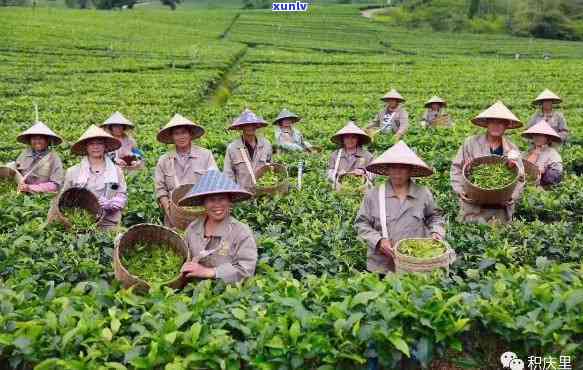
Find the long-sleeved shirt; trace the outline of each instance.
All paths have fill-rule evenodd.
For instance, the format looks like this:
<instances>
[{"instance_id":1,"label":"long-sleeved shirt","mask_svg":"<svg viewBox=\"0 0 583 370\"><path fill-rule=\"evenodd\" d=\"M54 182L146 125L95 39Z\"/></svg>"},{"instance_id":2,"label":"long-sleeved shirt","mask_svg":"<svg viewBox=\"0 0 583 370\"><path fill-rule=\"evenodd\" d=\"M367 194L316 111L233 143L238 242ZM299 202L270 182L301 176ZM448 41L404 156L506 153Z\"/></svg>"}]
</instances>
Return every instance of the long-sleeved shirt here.
<instances>
[{"instance_id":1,"label":"long-sleeved shirt","mask_svg":"<svg viewBox=\"0 0 583 370\"><path fill-rule=\"evenodd\" d=\"M401 202L394 191L390 181L387 182L368 191L363 200L355 221L355 225L360 238L366 242L368 247L367 258L367 269L372 272L386 273L392 269L393 262L391 257L382 254L379 248L379 242L382 238L382 229L381 222L386 222L388 238L392 243L394 247L398 241L407 238L418 238L429 237L433 232L443 237L445 233L445 225L442 212L437 206L430 190L411 181L409 187L409 191L405 200ZM386 220L380 220L379 188L385 185L385 196Z\"/></svg>"},{"instance_id":2,"label":"long-sleeved shirt","mask_svg":"<svg viewBox=\"0 0 583 370\"><path fill-rule=\"evenodd\" d=\"M180 156L176 151L172 151L161 156L157 163L155 171L155 190L157 199L164 197L170 197L170 193L180 185L197 183L201 177L211 169L218 169L211 151L193 145L190 152L184 156Z\"/></svg>"},{"instance_id":3,"label":"long-sleeved shirt","mask_svg":"<svg viewBox=\"0 0 583 370\"><path fill-rule=\"evenodd\" d=\"M464 165L479 157L488 156L492 155L491 149L485 134L468 137L458 151L452 163L450 177L453 190L459 195L463 193L463 169ZM503 222L507 222L511 221L514 209L514 204L510 205L504 208L490 208L475 204L468 203L460 199L461 204L460 217L464 222L474 222L485 223L491 220L492 218L496 218ZM518 147L513 143L504 137L502 140L502 149L504 156L511 151L515 151L519 153ZM519 179L512 196L512 200L518 200L524 187L524 179Z\"/></svg>"},{"instance_id":4,"label":"long-sleeved shirt","mask_svg":"<svg viewBox=\"0 0 583 370\"><path fill-rule=\"evenodd\" d=\"M245 157L248 160L254 175L258 168L270 163L272 159L272 147L268 140L260 136L257 141L253 156L251 156L241 138L239 138L229 144L225 154L223 173L245 189L254 192L255 187L252 176L245 161Z\"/></svg>"},{"instance_id":5,"label":"long-sleeved shirt","mask_svg":"<svg viewBox=\"0 0 583 370\"><path fill-rule=\"evenodd\" d=\"M258 256L256 242L253 234L249 227L229 215L219 226L212 236L205 238L205 217L199 217L186 228L185 239L187 245L191 252L192 259L207 267L216 268L216 277L228 283L238 282L254 274Z\"/></svg>"},{"instance_id":6,"label":"long-sleeved shirt","mask_svg":"<svg viewBox=\"0 0 583 370\"><path fill-rule=\"evenodd\" d=\"M73 187L83 187L95 194L97 198L103 198L109 201L110 203L115 204L115 208L105 210L105 214L99 225L102 228L107 229L118 225L122 217L122 211L127 202L127 188L123 172L120 167L114 166L117 173L117 183L105 183L105 178L104 173L97 173L91 172L85 184L79 182L81 171L81 165L75 165L67 170L65 177L63 191Z\"/></svg>"},{"instance_id":7,"label":"long-sleeved shirt","mask_svg":"<svg viewBox=\"0 0 583 370\"><path fill-rule=\"evenodd\" d=\"M40 158L34 156L32 149L28 148L22 152L14 163L14 168L19 171L21 175L25 176L25 183L28 184L31 192L57 192L63 184L64 178L64 172L62 163L57 153L53 151L48 151L45 155Z\"/></svg>"},{"instance_id":8,"label":"long-sleeved shirt","mask_svg":"<svg viewBox=\"0 0 583 370\"><path fill-rule=\"evenodd\" d=\"M307 149L311 148L311 144L304 140L303 136L300 131L293 127L288 129L277 126L274 130L275 134L276 144L280 147L285 150L296 151L303 151Z\"/></svg>"},{"instance_id":9,"label":"long-sleeved shirt","mask_svg":"<svg viewBox=\"0 0 583 370\"><path fill-rule=\"evenodd\" d=\"M566 120L563 114L557 111L553 111L549 114L545 114L539 110L529 119L528 124L526 128L527 129L533 126L537 123L542 120L546 120L549 124L559 135L561 137L562 143L565 143L569 135L569 131Z\"/></svg>"},{"instance_id":10,"label":"long-sleeved shirt","mask_svg":"<svg viewBox=\"0 0 583 370\"><path fill-rule=\"evenodd\" d=\"M368 177L370 178L369 174L366 171L366 166L371 162L373 158L372 154L360 146L355 153L349 154L342 148L342 154L340 158L337 170L335 174L335 170L336 163L340 149L334 151L328 163L327 176L328 180L335 183L339 176L345 173L360 169L364 170Z\"/></svg>"},{"instance_id":11,"label":"long-sleeved shirt","mask_svg":"<svg viewBox=\"0 0 583 370\"><path fill-rule=\"evenodd\" d=\"M409 123L408 113L402 106L398 106L396 110L390 111L386 108L377 113L371 121L367 127L367 129L374 128L378 128L382 129L381 132L385 133L392 132L401 136L403 136L408 129Z\"/></svg>"}]
</instances>

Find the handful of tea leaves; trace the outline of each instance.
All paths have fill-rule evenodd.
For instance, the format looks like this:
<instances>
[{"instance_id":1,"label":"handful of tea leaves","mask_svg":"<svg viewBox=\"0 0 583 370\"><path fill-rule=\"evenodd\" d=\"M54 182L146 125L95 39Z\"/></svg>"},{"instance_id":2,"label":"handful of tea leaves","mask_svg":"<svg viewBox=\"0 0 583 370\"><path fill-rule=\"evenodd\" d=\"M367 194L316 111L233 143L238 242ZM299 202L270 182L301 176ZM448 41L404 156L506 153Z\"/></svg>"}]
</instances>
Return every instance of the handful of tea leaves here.
<instances>
[{"instance_id":1,"label":"handful of tea leaves","mask_svg":"<svg viewBox=\"0 0 583 370\"><path fill-rule=\"evenodd\" d=\"M63 216L70 222L72 229L77 230L94 229L96 220L95 216L85 209L76 207L72 207L70 208L65 208L62 212Z\"/></svg>"},{"instance_id":2,"label":"handful of tea leaves","mask_svg":"<svg viewBox=\"0 0 583 370\"><path fill-rule=\"evenodd\" d=\"M345 175L340 180L340 192L353 193L359 192L362 188L366 181L364 177L359 176Z\"/></svg>"},{"instance_id":3,"label":"handful of tea leaves","mask_svg":"<svg viewBox=\"0 0 583 370\"><path fill-rule=\"evenodd\" d=\"M164 243L156 243L140 242L131 249L125 251L121 259L122 264L131 274L140 278L150 283L165 283L170 281L177 277L180 273L181 268L184 262L184 257L176 253L172 247Z\"/></svg>"},{"instance_id":4,"label":"handful of tea leaves","mask_svg":"<svg viewBox=\"0 0 583 370\"><path fill-rule=\"evenodd\" d=\"M481 188L490 190L499 189L509 185L516 179L517 175L504 163L489 164L485 163L472 168L469 179L472 184Z\"/></svg>"},{"instance_id":5,"label":"handful of tea leaves","mask_svg":"<svg viewBox=\"0 0 583 370\"><path fill-rule=\"evenodd\" d=\"M431 258L439 256L443 254L446 250L445 246L441 243L437 241L429 239L419 240L415 240L404 240L399 243L398 251L399 253L418 258Z\"/></svg>"},{"instance_id":6,"label":"handful of tea leaves","mask_svg":"<svg viewBox=\"0 0 583 370\"><path fill-rule=\"evenodd\" d=\"M264 172L263 173L257 180L256 186L262 188L268 188L277 186L277 185L283 181L283 174L279 173L276 173L271 167Z\"/></svg>"}]
</instances>

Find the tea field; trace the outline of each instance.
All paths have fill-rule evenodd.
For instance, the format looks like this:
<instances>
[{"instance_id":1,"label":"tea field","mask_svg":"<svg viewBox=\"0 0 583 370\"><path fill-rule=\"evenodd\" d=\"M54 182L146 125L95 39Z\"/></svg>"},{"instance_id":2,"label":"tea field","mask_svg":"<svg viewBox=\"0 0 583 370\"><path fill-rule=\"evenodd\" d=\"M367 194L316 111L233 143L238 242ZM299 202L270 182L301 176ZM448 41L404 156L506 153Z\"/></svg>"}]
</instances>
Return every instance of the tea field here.
<instances>
[{"instance_id":1,"label":"tea field","mask_svg":"<svg viewBox=\"0 0 583 370\"><path fill-rule=\"evenodd\" d=\"M169 149L155 140L156 132L177 112L202 124L208 132L197 144L212 150L221 167L227 144L236 136L225 128L246 106L271 121L284 106L304 117L299 126L307 140L324 148L318 155L276 154L276 161L287 164L293 177L300 159L306 164L302 188L284 197L265 198L237 205L234 216L250 225L257 235L260 259L256 276L235 287L216 282L192 284L180 292L157 288L145 297L123 290L114 279L111 264L114 235L106 233L69 234L57 225L45 225L50 196L0 195L0 369L366 369L367 358L378 357L382 368L498 369L502 352L513 351L527 363L528 356L552 357L558 370L560 356L569 356L571 368L583 368L583 93L583 43L462 34L427 34L390 27L361 17L356 6L313 6L307 14L274 14L269 11L185 7L174 12L142 6L132 11L99 12L46 8L0 8L0 162L13 161L23 147L14 140L34 119L33 104L38 103L41 119L66 139L58 150L67 168L79 161L69 153L70 146L90 124L99 124L117 109L136 123L135 137L146 154L147 170L128 176L128 204L123 221L124 228L142 222L162 223L154 195L153 172L158 157ZM331 192L325 178L325 167L334 146L328 138L352 118L364 126L382 106L379 97L394 86L406 97L412 125L404 140L437 170L435 176L421 181L431 187L448 220L447 239L459 256L448 275L378 277L365 271L367 246L357 238L353 223L361 199ZM467 225L456 222L458 204L449 184L449 164L465 137L480 131L468 120L500 98L525 122L534 111L529 102L546 86L561 95L572 138L561 150L567 172L563 184L545 193L529 187L517 207L516 220L508 226ZM424 102L434 93L446 98L456 126L450 130L424 130L419 124ZM377 156L392 144L390 137L376 139L369 149ZM528 147L517 131L509 135L524 151ZM273 141L271 126L263 134Z\"/></svg>"}]
</instances>

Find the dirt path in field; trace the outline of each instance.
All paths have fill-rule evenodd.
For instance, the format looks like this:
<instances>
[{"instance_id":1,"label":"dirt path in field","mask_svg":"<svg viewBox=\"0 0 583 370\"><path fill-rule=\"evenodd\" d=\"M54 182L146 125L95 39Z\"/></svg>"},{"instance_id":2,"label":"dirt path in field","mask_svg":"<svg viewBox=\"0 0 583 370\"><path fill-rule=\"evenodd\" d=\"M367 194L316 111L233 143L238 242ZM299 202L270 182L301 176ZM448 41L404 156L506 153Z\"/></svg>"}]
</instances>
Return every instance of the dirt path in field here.
<instances>
[{"instance_id":1,"label":"dirt path in field","mask_svg":"<svg viewBox=\"0 0 583 370\"><path fill-rule=\"evenodd\" d=\"M373 19L372 18L374 14L383 10L385 9L383 8L373 8L371 9L366 9L362 11L361 10L361 15L367 18Z\"/></svg>"}]
</instances>

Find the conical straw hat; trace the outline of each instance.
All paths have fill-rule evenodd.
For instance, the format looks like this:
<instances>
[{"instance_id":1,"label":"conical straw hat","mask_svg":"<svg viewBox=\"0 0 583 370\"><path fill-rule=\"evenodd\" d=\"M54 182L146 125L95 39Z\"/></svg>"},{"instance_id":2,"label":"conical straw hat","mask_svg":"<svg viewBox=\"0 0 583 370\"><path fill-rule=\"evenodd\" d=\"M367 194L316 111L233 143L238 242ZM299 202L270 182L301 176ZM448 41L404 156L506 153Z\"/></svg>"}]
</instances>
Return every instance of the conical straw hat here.
<instances>
[{"instance_id":1,"label":"conical straw hat","mask_svg":"<svg viewBox=\"0 0 583 370\"><path fill-rule=\"evenodd\" d=\"M282 120L286 118L293 119L291 120L295 123L299 121L300 121L300 117L296 114L292 112L285 108L279 113L279 114L273 123L277 124Z\"/></svg>"},{"instance_id":2,"label":"conical straw hat","mask_svg":"<svg viewBox=\"0 0 583 370\"><path fill-rule=\"evenodd\" d=\"M389 99L394 99L404 102L405 100L401 95L396 89L392 89L384 95L381 99L381 100L385 101Z\"/></svg>"},{"instance_id":3,"label":"conical straw hat","mask_svg":"<svg viewBox=\"0 0 583 370\"><path fill-rule=\"evenodd\" d=\"M444 107L447 106L447 102L443 99L437 96L433 96L426 102L424 106L427 108L428 108L432 105L430 104L437 103L442 104Z\"/></svg>"},{"instance_id":4,"label":"conical straw hat","mask_svg":"<svg viewBox=\"0 0 583 370\"><path fill-rule=\"evenodd\" d=\"M88 142L92 139L103 139L105 146L105 152L109 152L117 150L121 147L121 142L117 139L112 136L101 128L94 125L91 125L83 134L79 139L71 148L71 153L78 155L86 155L87 153L86 147Z\"/></svg>"},{"instance_id":5,"label":"conical straw hat","mask_svg":"<svg viewBox=\"0 0 583 370\"><path fill-rule=\"evenodd\" d=\"M546 135L552 140L560 143L562 140L556 131L549 125L547 121L541 120L536 124L531 127L522 133L522 137L531 138L535 135Z\"/></svg>"},{"instance_id":6,"label":"conical straw hat","mask_svg":"<svg viewBox=\"0 0 583 370\"><path fill-rule=\"evenodd\" d=\"M371 142L371 138L366 132L356 125L356 123L350 120L344 127L337 132L331 137L331 141L340 146L344 145L342 141L342 136L348 134L357 135L359 138L359 145L365 145Z\"/></svg>"},{"instance_id":7,"label":"conical straw hat","mask_svg":"<svg viewBox=\"0 0 583 370\"><path fill-rule=\"evenodd\" d=\"M511 129L522 127L522 123L501 101L497 101L497 102L481 113L476 117L471 120L476 125L482 127L487 127L487 123L489 119L498 119L507 121L507 128Z\"/></svg>"},{"instance_id":8,"label":"conical straw hat","mask_svg":"<svg viewBox=\"0 0 583 370\"><path fill-rule=\"evenodd\" d=\"M379 157L373 160L366 168L369 171L381 175L388 175L389 168L393 165L407 165L412 167L411 177L422 177L431 176L433 173L433 169L429 166L410 149L405 142L401 140L386 151Z\"/></svg>"},{"instance_id":9,"label":"conical straw hat","mask_svg":"<svg viewBox=\"0 0 583 370\"><path fill-rule=\"evenodd\" d=\"M184 197L179 202L179 206L198 206L202 204L205 196L219 194L227 194L231 196L232 202L242 201L251 198L253 194L243 189L224 174L216 170L211 170L204 174L200 179Z\"/></svg>"},{"instance_id":10,"label":"conical straw hat","mask_svg":"<svg viewBox=\"0 0 583 370\"><path fill-rule=\"evenodd\" d=\"M554 102L555 103L560 103L562 100L559 96L550 90L549 89L545 89L538 95L536 99L532 100L534 105L539 104L546 100L550 100Z\"/></svg>"},{"instance_id":11,"label":"conical straw hat","mask_svg":"<svg viewBox=\"0 0 583 370\"><path fill-rule=\"evenodd\" d=\"M168 123L158 132L157 136L157 140L162 143L167 144L173 144L172 133L172 129L178 127L185 127L191 130L193 135L192 139L196 139L201 137L205 132L203 127L189 120L181 115L176 113Z\"/></svg>"},{"instance_id":12,"label":"conical straw hat","mask_svg":"<svg viewBox=\"0 0 583 370\"><path fill-rule=\"evenodd\" d=\"M32 136L39 135L46 136L51 144L56 146L62 143L62 139L55 133L45 124L43 122L37 121L34 125L17 136L17 141L18 141L24 144L30 144L30 140Z\"/></svg>"},{"instance_id":13,"label":"conical straw hat","mask_svg":"<svg viewBox=\"0 0 583 370\"><path fill-rule=\"evenodd\" d=\"M104 122L99 126L102 127L113 125L121 125L126 126L130 128L134 128L134 124L120 113L120 112L116 111Z\"/></svg>"},{"instance_id":14,"label":"conical straw hat","mask_svg":"<svg viewBox=\"0 0 583 370\"><path fill-rule=\"evenodd\" d=\"M236 118L228 128L230 130L236 130L241 129L245 126L250 125L255 125L261 127L267 126L267 122L262 118L258 116L253 112L249 109L245 109L240 116Z\"/></svg>"}]
</instances>

